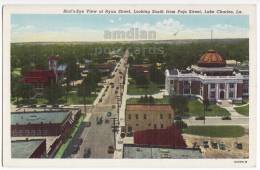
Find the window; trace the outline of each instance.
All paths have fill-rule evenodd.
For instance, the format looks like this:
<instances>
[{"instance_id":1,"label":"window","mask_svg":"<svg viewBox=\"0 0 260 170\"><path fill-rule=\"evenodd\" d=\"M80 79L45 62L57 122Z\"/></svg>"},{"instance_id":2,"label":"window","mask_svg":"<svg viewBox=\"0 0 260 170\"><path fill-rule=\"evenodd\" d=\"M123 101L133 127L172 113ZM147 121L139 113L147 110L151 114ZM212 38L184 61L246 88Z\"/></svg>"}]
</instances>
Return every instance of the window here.
<instances>
[{"instance_id":1,"label":"window","mask_svg":"<svg viewBox=\"0 0 260 170\"><path fill-rule=\"evenodd\" d=\"M148 126L151 126L151 123L149 123Z\"/></svg>"},{"instance_id":2,"label":"window","mask_svg":"<svg viewBox=\"0 0 260 170\"><path fill-rule=\"evenodd\" d=\"M162 129L164 127L162 123L161 126Z\"/></svg>"},{"instance_id":3,"label":"window","mask_svg":"<svg viewBox=\"0 0 260 170\"><path fill-rule=\"evenodd\" d=\"M215 89L215 84L210 84L210 88L213 89Z\"/></svg>"},{"instance_id":4,"label":"window","mask_svg":"<svg viewBox=\"0 0 260 170\"><path fill-rule=\"evenodd\" d=\"M225 88L225 84L223 83L220 84L220 89L224 89Z\"/></svg>"},{"instance_id":5,"label":"window","mask_svg":"<svg viewBox=\"0 0 260 170\"><path fill-rule=\"evenodd\" d=\"M171 119L171 114L170 115L169 113L168 118Z\"/></svg>"},{"instance_id":6,"label":"window","mask_svg":"<svg viewBox=\"0 0 260 170\"><path fill-rule=\"evenodd\" d=\"M234 88L234 83L230 83L229 86L229 88Z\"/></svg>"},{"instance_id":7,"label":"window","mask_svg":"<svg viewBox=\"0 0 260 170\"><path fill-rule=\"evenodd\" d=\"M172 80L170 80L170 84L173 84L174 81Z\"/></svg>"},{"instance_id":8,"label":"window","mask_svg":"<svg viewBox=\"0 0 260 170\"><path fill-rule=\"evenodd\" d=\"M128 114L128 120L131 120L131 114Z\"/></svg>"},{"instance_id":9,"label":"window","mask_svg":"<svg viewBox=\"0 0 260 170\"><path fill-rule=\"evenodd\" d=\"M210 93L210 98L215 98L215 91L211 92Z\"/></svg>"},{"instance_id":10,"label":"window","mask_svg":"<svg viewBox=\"0 0 260 170\"><path fill-rule=\"evenodd\" d=\"M229 94L229 98L233 98L234 96L233 91L230 91Z\"/></svg>"},{"instance_id":11,"label":"window","mask_svg":"<svg viewBox=\"0 0 260 170\"><path fill-rule=\"evenodd\" d=\"M138 119L138 114L136 114L136 119Z\"/></svg>"},{"instance_id":12,"label":"window","mask_svg":"<svg viewBox=\"0 0 260 170\"><path fill-rule=\"evenodd\" d=\"M139 126L139 124L136 124L136 126Z\"/></svg>"},{"instance_id":13,"label":"window","mask_svg":"<svg viewBox=\"0 0 260 170\"><path fill-rule=\"evenodd\" d=\"M148 118L147 117L145 113L144 115L144 119Z\"/></svg>"},{"instance_id":14,"label":"window","mask_svg":"<svg viewBox=\"0 0 260 170\"><path fill-rule=\"evenodd\" d=\"M163 119L163 114L160 114L160 119Z\"/></svg>"},{"instance_id":15,"label":"window","mask_svg":"<svg viewBox=\"0 0 260 170\"><path fill-rule=\"evenodd\" d=\"M158 128L157 127L155 123L154 125L154 129Z\"/></svg>"}]
</instances>

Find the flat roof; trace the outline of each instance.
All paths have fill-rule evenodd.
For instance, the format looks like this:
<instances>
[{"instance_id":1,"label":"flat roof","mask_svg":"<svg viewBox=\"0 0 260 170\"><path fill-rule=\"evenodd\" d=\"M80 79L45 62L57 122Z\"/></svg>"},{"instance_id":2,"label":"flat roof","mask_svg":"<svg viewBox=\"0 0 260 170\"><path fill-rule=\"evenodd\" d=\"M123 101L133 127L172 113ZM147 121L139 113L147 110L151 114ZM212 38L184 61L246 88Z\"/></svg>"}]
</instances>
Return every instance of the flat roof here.
<instances>
[{"instance_id":1,"label":"flat roof","mask_svg":"<svg viewBox=\"0 0 260 170\"><path fill-rule=\"evenodd\" d=\"M145 146L139 145L141 146L136 145L126 144L123 148L123 158L134 158L139 159L144 158L163 159L163 158L172 159L198 159L203 158L201 151L198 149L188 149L190 148L184 149L178 149L162 147L153 147Z\"/></svg>"},{"instance_id":2,"label":"flat roof","mask_svg":"<svg viewBox=\"0 0 260 170\"><path fill-rule=\"evenodd\" d=\"M33 140L25 141L27 140L21 141L12 141L11 144L11 154L12 158L29 158L33 153L39 146L44 140L42 139L38 139L40 140Z\"/></svg>"},{"instance_id":3,"label":"flat roof","mask_svg":"<svg viewBox=\"0 0 260 170\"><path fill-rule=\"evenodd\" d=\"M38 124L45 123L43 124L50 123L62 123L70 113L69 111L55 112L49 111L51 112L12 112L11 115L11 125L15 125L17 124L21 125L34 124Z\"/></svg>"},{"instance_id":4,"label":"flat roof","mask_svg":"<svg viewBox=\"0 0 260 170\"><path fill-rule=\"evenodd\" d=\"M128 111L141 111L158 112L165 112L172 113L173 111L172 107L170 106L172 105L164 104L127 104L126 109Z\"/></svg>"}]
</instances>

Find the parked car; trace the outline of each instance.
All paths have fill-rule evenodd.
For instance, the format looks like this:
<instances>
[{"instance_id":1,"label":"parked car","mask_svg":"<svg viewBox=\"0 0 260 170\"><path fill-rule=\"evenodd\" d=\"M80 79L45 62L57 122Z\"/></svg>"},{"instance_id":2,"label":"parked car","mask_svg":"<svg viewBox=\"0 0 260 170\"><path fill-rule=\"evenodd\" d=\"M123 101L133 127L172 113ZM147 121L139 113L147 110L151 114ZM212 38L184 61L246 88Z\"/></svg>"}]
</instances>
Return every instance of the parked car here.
<instances>
[{"instance_id":1,"label":"parked car","mask_svg":"<svg viewBox=\"0 0 260 170\"><path fill-rule=\"evenodd\" d=\"M53 108L59 108L59 105L57 104L52 105Z\"/></svg>"},{"instance_id":2,"label":"parked car","mask_svg":"<svg viewBox=\"0 0 260 170\"><path fill-rule=\"evenodd\" d=\"M96 122L98 124L102 124L103 122L103 120L102 115L101 117L97 117Z\"/></svg>"},{"instance_id":3,"label":"parked car","mask_svg":"<svg viewBox=\"0 0 260 170\"><path fill-rule=\"evenodd\" d=\"M89 121L87 122L86 123L86 127L90 127L91 126L91 122Z\"/></svg>"},{"instance_id":4,"label":"parked car","mask_svg":"<svg viewBox=\"0 0 260 170\"><path fill-rule=\"evenodd\" d=\"M217 142L211 142L211 147L214 149L218 149L218 145Z\"/></svg>"},{"instance_id":5,"label":"parked car","mask_svg":"<svg viewBox=\"0 0 260 170\"><path fill-rule=\"evenodd\" d=\"M83 157L85 158L89 158L91 154L91 151L89 147L88 149L84 149L84 153Z\"/></svg>"},{"instance_id":6,"label":"parked car","mask_svg":"<svg viewBox=\"0 0 260 170\"><path fill-rule=\"evenodd\" d=\"M229 116L226 116L222 117L222 120L231 120L231 117Z\"/></svg>"},{"instance_id":7,"label":"parked car","mask_svg":"<svg viewBox=\"0 0 260 170\"><path fill-rule=\"evenodd\" d=\"M203 141L203 147L205 148L209 148L209 146L208 141Z\"/></svg>"},{"instance_id":8,"label":"parked car","mask_svg":"<svg viewBox=\"0 0 260 170\"><path fill-rule=\"evenodd\" d=\"M199 116L194 119L196 120L204 120L206 119L202 116Z\"/></svg>"},{"instance_id":9,"label":"parked car","mask_svg":"<svg viewBox=\"0 0 260 170\"><path fill-rule=\"evenodd\" d=\"M111 144L108 148L107 152L110 154L113 154L114 152L114 148Z\"/></svg>"},{"instance_id":10,"label":"parked car","mask_svg":"<svg viewBox=\"0 0 260 170\"><path fill-rule=\"evenodd\" d=\"M236 148L239 149L243 149L243 147L242 143L235 143Z\"/></svg>"},{"instance_id":11,"label":"parked car","mask_svg":"<svg viewBox=\"0 0 260 170\"><path fill-rule=\"evenodd\" d=\"M83 139L82 138L78 138L76 141L76 144L81 145L83 143Z\"/></svg>"},{"instance_id":12,"label":"parked car","mask_svg":"<svg viewBox=\"0 0 260 170\"><path fill-rule=\"evenodd\" d=\"M174 120L182 120L182 117L178 115L177 114L174 118Z\"/></svg>"},{"instance_id":13,"label":"parked car","mask_svg":"<svg viewBox=\"0 0 260 170\"><path fill-rule=\"evenodd\" d=\"M224 150L226 149L225 145L222 141L222 143L219 143L219 149Z\"/></svg>"},{"instance_id":14,"label":"parked car","mask_svg":"<svg viewBox=\"0 0 260 170\"><path fill-rule=\"evenodd\" d=\"M42 104L41 106L40 104L40 107L45 108L48 106L46 104Z\"/></svg>"},{"instance_id":15,"label":"parked car","mask_svg":"<svg viewBox=\"0 0 260 170\"><path fill-rule=\"evenodd\" d=\"M80 147L78 144L74 144L73 147L72 153L75 154L77 153Z\"/></svg>"}]
</instances>

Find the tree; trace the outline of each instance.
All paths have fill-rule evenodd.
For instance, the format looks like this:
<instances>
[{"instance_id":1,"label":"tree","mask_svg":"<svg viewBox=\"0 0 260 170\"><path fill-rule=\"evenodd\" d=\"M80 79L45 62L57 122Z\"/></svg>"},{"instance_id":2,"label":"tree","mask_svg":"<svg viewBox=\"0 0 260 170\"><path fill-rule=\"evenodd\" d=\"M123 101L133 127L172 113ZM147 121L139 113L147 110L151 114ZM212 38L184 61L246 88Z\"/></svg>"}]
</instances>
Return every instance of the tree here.
<instances>
[{"instance_id":1,"label":"tree","mask_svg":"<svg viewBox=\"0 0 260 170\"><path fill-rule=\"evenodd\" d=\"M58 103L58 100L61 96L62 98L63 92L63 88L57 83L53 81L51 81L51 82L44 90L44 95L46 99L47 99L49 103L53 105Z\"/></svg>"},{"instance_id":2,"label":"tree","mask_svg":"<svg viewBox=\"0 0 260 170\"><path fill-rule=\"evenodd\" d=\"M188 111L188 99L186 97L182 96L174 96L170 99L170 103L172 107L177 114L183 114Z\"/></svg>"}]
</instances>

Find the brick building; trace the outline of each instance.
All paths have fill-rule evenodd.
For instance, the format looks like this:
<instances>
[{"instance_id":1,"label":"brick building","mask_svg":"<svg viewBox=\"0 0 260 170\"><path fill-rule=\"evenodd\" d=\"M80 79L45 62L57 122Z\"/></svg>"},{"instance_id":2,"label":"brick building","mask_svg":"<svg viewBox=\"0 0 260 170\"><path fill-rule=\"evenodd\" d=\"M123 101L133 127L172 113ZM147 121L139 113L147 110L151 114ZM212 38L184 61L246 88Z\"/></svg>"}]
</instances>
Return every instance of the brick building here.
<instances>
[{"instance_id":1,"label":"brick building","mask_svg":"<svg viewBox=\"0 0 260 170\"><path fill-rule=\"evenodd\" d=\"M197 64L198 65L193 65L185 70L181 70L175 69L165 71L165 87L169 95L177 95L196 96L202 99L206 98L210 101L227 100L231 100L233 102L241 102L243 97L248 97L248 93L249 73L248 66L243 67L243 71L240 66L235 65L235 66L226 65L226 60L218 53L214 50L209 50L204 54L203 54Z\"/></svg>"},{"instance_id":2,"label":"brick building","mask_svg":"<svg viewBox=\"0 0 260 170\"><path fill-rule=\"evenodd\" d=\"M158 104L151 105L135 104L128 104L126 107L125 117L126 119L126 129L127 133L131 133L136 131L140 131L150 129L163 129L168 127L172 125L174 118L174 112L170 105Z\"/></svg>"},{"instance_id":3,"label":"brick building","mask_svg":"<svg viewBox=\"0 0 260 170\"><path fill-rule=\"evenodd\" d=\"M26 136L30 137L31 136L61 136L61 139L62 138L66 137L74 122L78 119L80 112L79 110L76 115L72 115L72 111L67 111L63 110L65 111L59 111L53 112L55 111L41 112L15 112L11 113L11 136L13 137Z\"/></svg>"}]
</instances>

